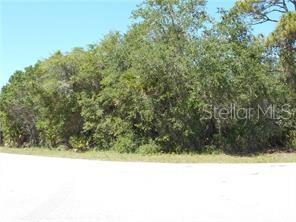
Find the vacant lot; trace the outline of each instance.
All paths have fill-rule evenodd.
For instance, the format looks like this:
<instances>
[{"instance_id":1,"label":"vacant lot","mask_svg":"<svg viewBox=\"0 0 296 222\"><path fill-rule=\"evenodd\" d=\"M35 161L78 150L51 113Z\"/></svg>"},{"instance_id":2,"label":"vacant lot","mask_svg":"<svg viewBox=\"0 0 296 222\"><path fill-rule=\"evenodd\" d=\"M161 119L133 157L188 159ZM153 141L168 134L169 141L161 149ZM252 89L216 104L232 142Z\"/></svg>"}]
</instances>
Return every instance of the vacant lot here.
<instances>
[{"instance_id":1,"label":"vacant lot","mask_svg":"<svg viewBox=\"0 0 296 222\"><path fill-rule=\"evenodd\" d=\"M1 153L0 158L0 221L11 222L102 222L178 222L182 221L189 222L201 221L206 222L282 222L296 222L296 164L181 164L125 162L92 161L88 160L15 155Z\"/></svg>"}]
</instances>

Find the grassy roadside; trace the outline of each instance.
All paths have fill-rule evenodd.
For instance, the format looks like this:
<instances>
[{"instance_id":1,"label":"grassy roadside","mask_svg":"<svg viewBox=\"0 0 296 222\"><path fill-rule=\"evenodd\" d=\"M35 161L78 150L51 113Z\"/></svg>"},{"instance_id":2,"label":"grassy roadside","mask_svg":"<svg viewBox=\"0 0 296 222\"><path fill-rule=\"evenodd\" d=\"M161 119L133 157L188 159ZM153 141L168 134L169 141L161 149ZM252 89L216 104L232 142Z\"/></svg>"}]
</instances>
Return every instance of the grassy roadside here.
<instances>
[{"instance_id":1,"label":"grassy roadside","mask_svg":"<svg viewBox=\"0 0 296 222\"><path fill-rule=\"evenodd\" d=\"M264 154L253 156L233 156L222 154L213 154L209 155L205 154L200 155L196 154L162 154L152 155L130 154L122 154L114 152L108 151L90 151L83 153L78 153L70 151L64 151L54 150L43 148L12 148L0 147L0 153L22 154L27 155L45 156L52 157L74 158L79 159L103 160L114 161L151 162L176 163L283 163L296 162L296 153L282 153Z\"/></svg>"}]
</instances>

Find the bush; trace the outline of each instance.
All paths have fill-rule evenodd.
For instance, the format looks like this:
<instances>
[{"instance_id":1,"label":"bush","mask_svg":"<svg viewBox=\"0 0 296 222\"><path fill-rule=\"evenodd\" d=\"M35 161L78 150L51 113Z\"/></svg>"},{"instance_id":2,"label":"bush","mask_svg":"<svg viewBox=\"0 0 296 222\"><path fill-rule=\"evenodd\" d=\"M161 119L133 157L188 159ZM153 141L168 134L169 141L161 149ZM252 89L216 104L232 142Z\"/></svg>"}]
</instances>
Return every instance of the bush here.
<instances>
[{"instance_id":1,"label":"bush","mask_svg":"<svg viewBox=\"0 0 296 222\"><path fill-rule=\"evenodd\" d=\"M130 153L135 152L136 148L136 144L131 136L120 136L116 141L112 147L112 151L113 150L120 153Z\"/></svg>"},{"instance_id":2,"label":"bush","mask_svg":"<svg viewBox=\"0 0 296 222\"><path fill-rule=\"evenodd\" d=\"M67 145L63 144L59 144L56 149L60 151L70 150L69 149L69 147Z\"/></svg>"},{"instance_id":3,"label":"bush","mask_svg":"<svg viewBox=\"0 0 296 222\"><path fill-rule=\"evenodd\" d=\"M203 147L202 152L202 153L209 154L217 154L221 153L221 150L219 149L214 145L207 145Z\"/></svg>"},{"instance_id":4,"label":"bush","mask_svg":"<svg viewBox=\"0 0 296 222\"><path fill-rule=\"evenodd\" d=\"M69 141L70 146L76 151L78 151L82 152L88 150L88 143L87 139L83 137L74 136L70 138Z\"/></svg>"},{"instance_id":5,"label":"bush","mask_svg":"<svg viewBox=\"0 0 296 222\"><path fill-rule=\"evenodd\" d=\"M289 140L290 146L294 149L296 149L296 130L294 130L290 132L289 136Z\"/></svg>"},{"instance_id":6,"label":"bush","mask_svg":"<svg viewBox=\"0 0 296 222\"><path fill-rule=\"evenodd\" d=\"M156 154L161 152L161 147L158 145L153 141L154 142L151 142L147 144L142 145L138 148L137 153L142 154Z\"/></svg>"}]
</instances>

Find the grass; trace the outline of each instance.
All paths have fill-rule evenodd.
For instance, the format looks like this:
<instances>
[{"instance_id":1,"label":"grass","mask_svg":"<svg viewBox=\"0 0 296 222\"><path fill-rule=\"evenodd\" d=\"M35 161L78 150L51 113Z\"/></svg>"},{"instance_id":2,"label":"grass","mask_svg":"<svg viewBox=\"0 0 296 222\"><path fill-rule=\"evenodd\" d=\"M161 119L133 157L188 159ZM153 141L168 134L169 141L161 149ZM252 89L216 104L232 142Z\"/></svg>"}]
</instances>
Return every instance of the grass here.
<instances>
[{"instance_id":1,"label":"grass","mask_svg":"<svg viewBox=\"0 0 296 222\"><path fill-rule=\"evenodd\" d=\"M73 158L78 159L105 160L112 161L151 162L176 163L287 163L296 162L296 153L283 153L263 154L251 156L234 156L223 154L157 154L153 155L131 154L123 154L115 152L109 151L94 151L94 150L82 153L79 153L71 151L61 151L53 149L41 148L14 148L0 147L0 153L22 154L27 155L31 155L53 157Z\"/></svg>"}]
</instances>

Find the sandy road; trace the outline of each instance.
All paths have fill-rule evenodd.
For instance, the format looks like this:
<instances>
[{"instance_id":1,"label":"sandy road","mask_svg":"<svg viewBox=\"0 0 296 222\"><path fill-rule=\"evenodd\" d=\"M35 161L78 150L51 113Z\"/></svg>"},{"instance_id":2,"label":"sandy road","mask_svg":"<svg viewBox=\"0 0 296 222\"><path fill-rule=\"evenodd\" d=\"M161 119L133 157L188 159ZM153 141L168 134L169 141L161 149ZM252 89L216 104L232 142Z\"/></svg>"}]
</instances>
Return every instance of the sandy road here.
<instances>
[{"instance_id":1,"label":"sandy road","mask_svg":"<svg viewBox=\"0 0 296 222\"><path fill-rule=\"evenodd\" d=\"M253 222L296 222L296 164L170 164L148 163L129 163L63 159L4 154L0 154L0 222L114 222Z\"/></svg>"}]
</instances>

